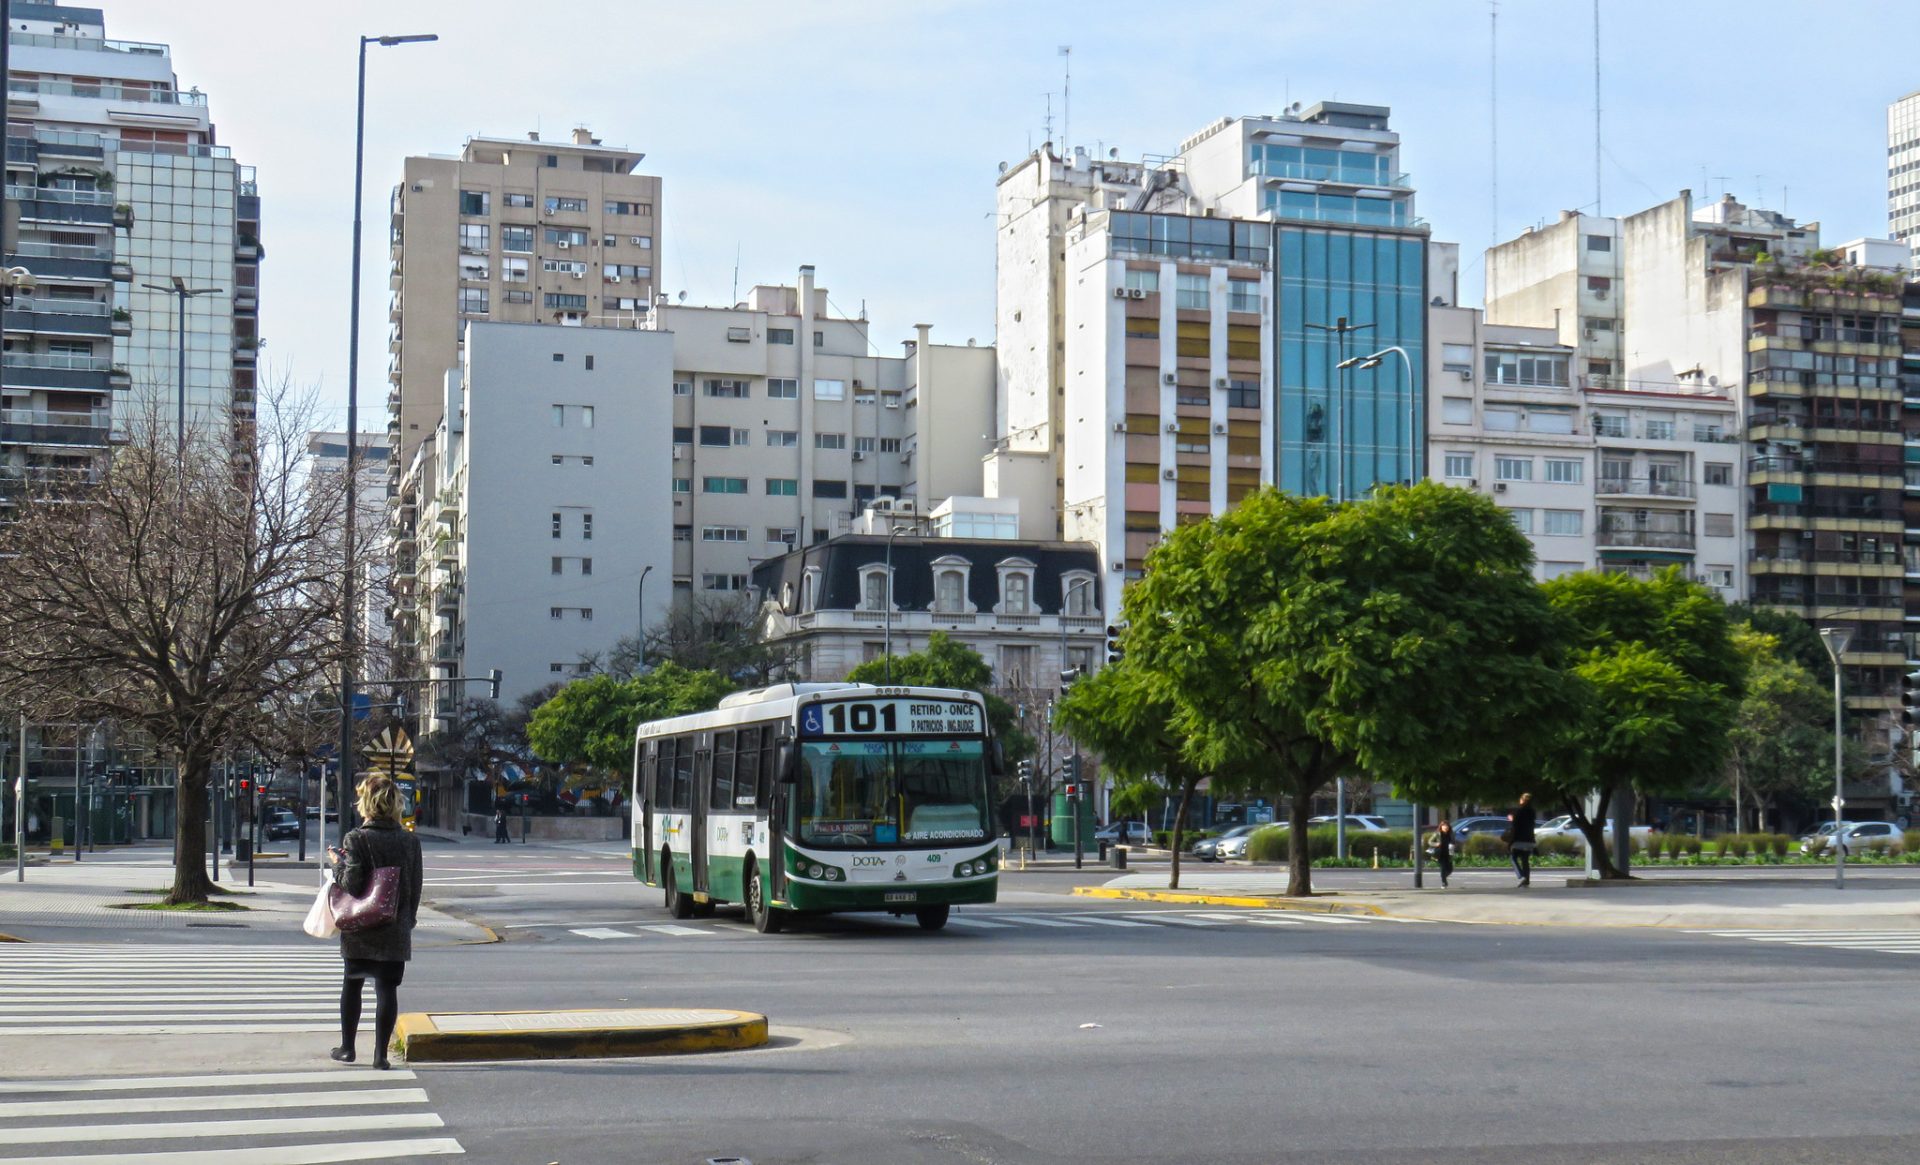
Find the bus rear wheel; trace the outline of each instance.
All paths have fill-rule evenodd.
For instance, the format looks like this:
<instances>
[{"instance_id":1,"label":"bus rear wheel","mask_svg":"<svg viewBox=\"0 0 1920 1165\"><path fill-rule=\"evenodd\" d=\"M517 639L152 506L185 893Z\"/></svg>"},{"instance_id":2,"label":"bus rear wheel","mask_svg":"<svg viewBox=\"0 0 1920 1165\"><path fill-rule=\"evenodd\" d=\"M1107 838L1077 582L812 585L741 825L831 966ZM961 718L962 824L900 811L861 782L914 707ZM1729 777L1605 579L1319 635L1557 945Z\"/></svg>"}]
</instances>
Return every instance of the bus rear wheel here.
<instances>
[{"instance_id":1,"label":"bus rear wheel","mask_svg":"<svg viewBox=\"0 0 1920 1165\"><path fill-rule=\"evenodd\" d=\"M925 930L936 931L944 928L948 921L950 913L950 905L943 905L919 907L914 914L920 927Z\"/></svg>"},{"instance_id":2,"label":"bus rear wheel","mask_svg":"<svg viewBox=\"0 0 1920 1165\"><path fill-rule=\"evenodd\" d=\"M746 883L746 904L748 917L757 931L764 934L773 934L782 931L785 919L783 913L772 907L769 901L766 880L758 866L754 864L748 868Z\"/></svg>"},{"instance_id":3,"label":"bus rear wheel","mask_svg":"<svg viewBox=\"0 0 1920 1165\"><path fill-rule=\"evenodd\" d=\"M664 897L664 906L671 917L682 920L692 918L694 911L694 903L691 895L678 891L677 879L670 855L666 850L662 854Z\"/></svg>"}]
</instances>

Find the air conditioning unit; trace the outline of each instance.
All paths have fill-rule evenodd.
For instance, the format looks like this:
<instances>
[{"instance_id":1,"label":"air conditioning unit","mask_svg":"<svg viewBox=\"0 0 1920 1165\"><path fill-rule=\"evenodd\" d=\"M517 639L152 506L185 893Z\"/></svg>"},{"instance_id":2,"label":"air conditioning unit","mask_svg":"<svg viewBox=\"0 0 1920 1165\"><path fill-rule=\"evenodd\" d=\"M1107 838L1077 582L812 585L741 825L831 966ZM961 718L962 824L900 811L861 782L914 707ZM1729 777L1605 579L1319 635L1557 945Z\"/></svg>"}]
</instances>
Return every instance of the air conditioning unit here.
<instances>
[{"instance_id":1,"label":"air conditioning unit","mask_svg":"<svg viewBox=\"0 0 1920 1165\"><path fill-rule=\"evenodd\" d=\"M555 244L557 249L565 250L570 249L572 243L562 240L564 241L559 241Z\"/></svg>"},{"instance_id":2,"label":"air conditioning unit","mask_svg":"<svg viewBox=\"0 0 1920 1165\"><path fill-rule=\"evenodd\" d=\"M617 284L623 281L620 275L615 274L607 276L606 282Z\"/></svg>"},{"instance_id":3,"label":"air conditioning unit","mask_svg":"<svg viewBox=\"0 0 1920 1165\"><path fill-rule=\"evenodd\" d=\"M1506 483L1502 482L1497 482L1494 486L1494 491L1497 493L1502 493L1506 492L1508 487Z\"/></svg>"},{"instance_id":4,"label":"air conditioning unit","mask_svg":"<svg viewBox=\"0 0 1920 1165\"><path fill-rule=\"evenodd\" d=\"M856 378L852 380L852 387L857 389L863 387L863 383L860 379Z\"/></svg>"},{"instance_id":5,"label":"air conditioning unit","mask_svg":"<svg viewBox=\"0 0 1920 1165\"><path fill-rule=\"evenodd\" d=\"M1221 377L1215 379L1215 389L1225 389L1229 386L1229 382L1228 378Z\"/></svg>"},{"instance_id":6,"label":"air conditioning unit","mask_svg":"<svg viewBox=\"0 0 1920 1165\"><path fill-rule=\"evenodd\" d=\"M1176 375L1170 372L1163 374L1163 383L1167 385L1174 385L1176 382Z\"/></svg>"},{"instance_id":7,"label":"air conditioning unit","mask_svg":"<svg viewBox=\"0 0 1920 1165\"><path fill-rule=\"evenodd\" d=\"M674 445L672 454L673 460L684 460L686 453L686 446Z\"/></svg>"},{"instance_id":8,"label":"air conditioning unit","mask_svg":"<svg viewBox=\"0 0 1920 1165\"><path fill-rule=\"evenodd\" d=\"M1458 370L1459 378L1465 382L1471 382L1473 378L1473 374L1471 368L1462 368Z\"/></svg>"},{"instance_id":9,"label":"air conditioning unit","mask_svg":"<svg viewBox=\"0 0 1920 1165\"><path fill-rule=\"evenodd\" d=\"M1127 289L1127 297L1134 300L1144 300L1149 293L1144 289L1137 288Z\"/></svg>"},{"instance_id":10,"label":"air conditioning unit","mask_svg":"<svg viewBox=\"0 0 1920 1165\"><path fill-rule=\"evenodd\" d=\"M1225 435L1228 431L1227 425L1223 423L1215 423L1213 427L1214 434L1219 435Z\"/></svg>"},{"instance_id":11,"label":"air conditioning unit","mask_svg":"<svg viewBox=\"0 0 1920 1165\"><path fill-rule=\"evenodd\" d=\"M1113 425L1113 432L1116 434L1123 434L1127 432L1127 424L1123 421L1116 421Z\"/></svg>"},{"instance_id":12,"label":"air conditioning unit","mask_svg":"<svg viewBox=\"0 0 1920 1165\"><path fill-rule=\"evenodd\" d=\"M852 460L857 462L865 459L866 453L860 450L855 450L852 454Z\"/></svg>"},{"instance_id":13,"label":"air conditioning unit","mask_svg":"<svg viewBox=\"0 0 1920 1165\"><path fill-rule=\"evenodd\" d=\"M1123 299L1132 298L1130 290L1124 287L1116 287L1114 290L1114 298L1119 299Z\"/></svg>"},{"instance_id":14,"label":"air conditioning unit","mask_svg":"<svg viewBox=\"0 0 1920 1165\"><path fill-rule=\"evenodd\" d=\"M1172 434L1176 434L1180 432L1180 425L1176 422L1171 422L1166 425L1166 432Z\"/></svg>"},{"instance_id":15,"label":"air conditioning unit","mask_svg":"<svg viewBox=\"0 0 1920 1165\"><path fill-rule=\"evenodd\" d=\"M1163 471L1163 478L1166 480L1175 480L1177 476L1177 470L1169 468Z\"/></svg>"},{"instance_id":16,"label":"air conditioning unit","mask_svg":"<svg viewBox=\"0 0 1920 1165\"><path fill-rule=\"evenodd\" d=\"M1477 489L1478 483L1476 478L1470 478L1468 481L1468 485L1470 489Z\"/></svg>"},{"instance_id":17,"label":"air conditioning unit","mask_svg":"<svg viewBox=\"0 0 1920 1165\"><path fill-rule=\"evenodd\" d=\"M1598 334L1596 329L1589 328L1584 330L1583 334L1585 339L1590 340L1596 339Z\"/></svg>"}]
</instances>

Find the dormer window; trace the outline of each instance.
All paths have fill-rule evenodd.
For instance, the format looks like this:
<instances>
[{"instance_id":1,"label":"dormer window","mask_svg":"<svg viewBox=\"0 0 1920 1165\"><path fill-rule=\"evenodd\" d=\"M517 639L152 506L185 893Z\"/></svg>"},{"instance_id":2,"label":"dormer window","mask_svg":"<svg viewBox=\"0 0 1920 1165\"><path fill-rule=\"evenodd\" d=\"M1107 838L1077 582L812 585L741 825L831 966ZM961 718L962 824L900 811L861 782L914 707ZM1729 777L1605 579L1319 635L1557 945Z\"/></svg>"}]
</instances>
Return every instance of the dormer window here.
<instances>
[{"instance_id":1,"label":"dormer window","mask_svg":"<svg viewBox=\"0 0 1920 1165\"><path fill-rule=\"evenodd\" d=\"M995 608L996 613L1011 615L1025 615L1033 613L1033 583L1035 564L1023 558L1007 558L995 565L998 576L1000 601Z\"/></svg>"},{"instance_id":2,"label":"dormer window","mask_svg":"<svg viewBox=\"0 0 1920 1165\"><path fill-rule=\"evenodd\" d=\"M934 611L938 614L952 614L971 613L972 606L968 599L970 564L965 559L950 555L939 558L933 563Z\"/></svg>"},{"instance_id":3,"label":"dormer window","mask_svg":"<svg viewBox=\"0 0 1920 1165\"><path fill-rule=\"evenodd\" d=\"M1062 589L1062 613L1071 616L1088 616L1094 614L1097 600L1095 576L1089 572L1077 571L1063 574L1061 581Z\"/></svg>"},{"instance_id":4,"label":"dormer window","mask_svg":"<svg viewBox=\"0 0 1920 1165\"><path fill-rule=\"evenodd\" d=\"M887 610L891 599L889 583L889 568L883 564L873 564L861 567L861 601L859 609L863 611L880 612Z\"/></svg>"},{"instance_id":5,"label":"dormer window","mask_svg":"<svg viewBox=\"0 0 1920 1165\"><path fill-rule=\"evenodd\" d=\"M800 592L800 613L810 613L816 609L820 571L819 567L808 567L803 573Z\"/></svg>"}]
</instances>

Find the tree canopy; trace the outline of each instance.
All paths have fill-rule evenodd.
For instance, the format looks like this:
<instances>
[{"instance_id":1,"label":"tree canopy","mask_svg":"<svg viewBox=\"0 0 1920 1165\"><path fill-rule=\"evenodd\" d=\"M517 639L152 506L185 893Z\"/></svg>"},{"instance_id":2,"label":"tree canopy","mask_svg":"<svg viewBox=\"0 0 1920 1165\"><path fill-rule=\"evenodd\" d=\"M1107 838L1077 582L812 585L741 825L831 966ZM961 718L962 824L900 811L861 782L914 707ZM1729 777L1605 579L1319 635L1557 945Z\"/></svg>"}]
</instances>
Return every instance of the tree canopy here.
<instances>
[{"instance_id":1,"label":"tree canopy","mask_svg":"<svg viewBox=\"0 0 1920 1165\"><path fill-rule=\"evenodd\" d=\"M1173 819L1171 889L1179 886L1182 834L1193 792L1205 772L1187 760L1187 741L1173 729L1176 707L1142 667L1124 658L1075 683L1056 709L1057 722L1081 744L1093 750L1122 781L1114 796L1117 804L1144 810L1167 796L1177 797L1179 804Z\"/></svg>"},{"instance_id":2,"label":"tree canopy","mask_svg":"<svg viewBox=\"0 0 1920 1165\"><path fill-rule=\"evenodd\" d=\"M1734 798L1737 828L1744 828L1744 802L1750 797L1763 826L1765 811L1786 802L1798 808L1817 801L1820 794L1830 790L1832 747L1830 694L1818 677L1796 658L1783 653L1778 639L1748 626L1735 629L1733 639L1746 667L1745 686L1729 736L1728 780Z\"/></svg>"},{"instance_id":3,"label":"tree canopy","mask_svg":"<svg viewBox=\"0 0 1920 1165\"><path fill-rule=\"evenodd\" d=\"M1173 708L1172 729L1187 740L1185 756L1225 785L1273 791L1291 798L1290 894L1312 892L1305 835L1312 797L1341 774L1368 775L1428 801L1477 791L1536 764L1567 687L1551 613L1531 575L1531 545L1489 498L1425 481L1410 487L1383 487L1367 500L1344 504L1264 490L1216 518L1179 528L1149 554L1146 573L1124 599L1126 660L1143 668Z\"/></svg>"},{"instance_id":4,"label":"tree canopy","mask_svg":"<svg viewBox=\"0 0 1920 1165\"><path fill-rule=\"evenodd\" d=\"M992 668L976 650L937 630L930 635L924 650L892 657L890 673L885 659L867 660L851 669L845 678L850 682L935 687L977 691L983 695L989 723L1010 763L1032 755L1035 745L1033 737L1021 727L1015 707L993 691Z\"/></svg>"},{"instance_id":5,"label":"tree canopy","mask_svg":"<svg viewBox=\"0 0 1920 1165\"><path fill-rule=\"evenodd\" d=\"M546 761L562 764L585 763L610 772L629 773L637 725L646 721L712 709L734 687L725 677L709 670L691 670L670 662L622 681L604 673L568 683L534 711L527 728L527 738L535 753Z\"/></svg>"},{"instance_id":6,"label":"tree canopy","mask_svg":"<svg viewBox=\"0 0 1920 1165\"><path fill-rule=\"evenodd\" d=\"M1603 877L1619 876L1601 844L1601 823L1618 789L1657 795L1721 776L1726 759L1729 735L1744 687L1746 665L1734 644L1727 608L1715 593L1670 569L1649 580L1621 574L1576 573L1542 584L1547 600L1560 618L1570 646L1569 673L1578 688L1568 714L1557 719L1561 736L1541 779L1545 790L1585 833ZM1599 812L1588 817L1584 797L1597 789L1601 796Z\"/></svg>"}]
</instances>

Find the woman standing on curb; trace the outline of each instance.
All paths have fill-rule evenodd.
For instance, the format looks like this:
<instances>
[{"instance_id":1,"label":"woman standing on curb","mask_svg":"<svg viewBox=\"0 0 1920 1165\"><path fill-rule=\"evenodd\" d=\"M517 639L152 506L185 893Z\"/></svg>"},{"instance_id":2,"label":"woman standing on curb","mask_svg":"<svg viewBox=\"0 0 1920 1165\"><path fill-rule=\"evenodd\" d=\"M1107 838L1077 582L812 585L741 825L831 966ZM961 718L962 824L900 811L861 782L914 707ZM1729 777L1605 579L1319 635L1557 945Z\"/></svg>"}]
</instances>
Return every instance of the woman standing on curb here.
<instances>
[{"instance_id":1,"label":"woman standing on curb","mask_svg":"<svg viewBox=\"0 0 1920 1165\"><path fill-rule=\"evenodd\" d=\"M388 1049L398 1014L397 991L411 956L411 934L416 922L423 878L421 851L416 835L401 827L401 797L396 783L384 774L372 774L360 782L356 804L364 823L346 835L342 847L328 850L337 884L356 898L367 893L376 868L397 868L395 919L385 925L339 934L345 970L340 1000L342 1042L330 1054L335 1061L354 1062L356 1036L362 1009L362 980L374 979L376 996L374 1068L388 1069Z\"/></svg>"},{"instance_id":2,"label":"woman standing on curb","mask_svg":"<svg viewBox=\"0 0 1920 1165\"><path fill-rule=\"evenodd\" d=\"M1516 873L1518 887L1530 886L1531 855L1536 848L1536 813L1532 806L1530 793L1521 793L1517 806L1509 815L1508 839L1512 863Z\"/></svg>"}]
</instances>

